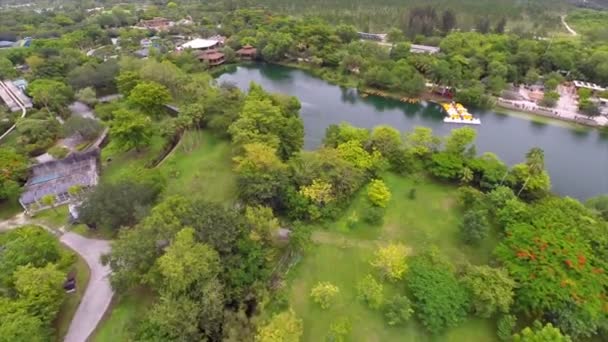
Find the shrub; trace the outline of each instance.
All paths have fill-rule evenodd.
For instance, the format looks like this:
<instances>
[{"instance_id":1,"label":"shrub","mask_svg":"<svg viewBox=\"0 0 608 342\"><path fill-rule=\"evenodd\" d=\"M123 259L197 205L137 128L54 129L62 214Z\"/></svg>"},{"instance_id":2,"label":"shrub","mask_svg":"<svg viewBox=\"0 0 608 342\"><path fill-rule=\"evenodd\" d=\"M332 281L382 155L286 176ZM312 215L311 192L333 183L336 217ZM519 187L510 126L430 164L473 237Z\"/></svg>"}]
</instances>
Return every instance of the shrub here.
<instances>
[{"instance_id":1,"label":"shrub","mask_svg":"<svg viewBox=\"0 0 608 342\"><path fill-rule=\"evenodd\" d=\"M516 323L516 317L512 315L503 315L498 319L497 326L497 334L498 338L502 341L511 341L514 330Z\"/></svg>"},{"instance_id":2,"label":"shrub","mask_svg":"<svg viewBox=\"0 0 608 342\"><path fill-rule=\"evenodd\" d=\"M364 208L362 216L363 220L367 223L373 225L379 225L383 222L383 218L385 213L385 209L371 205L369 205Z\"/></svg>"},{"instance_id":3,"label":"shrub","mask_svg":"<svg viewBox=\"0 0 608 342\"><path fill-rule=\"evenodd\" d=\"M351 323L349 319L344 317L341 317L330 325L330 331L327 340L333 342L342 342L346 341L346 336L350 333L351 329Z\"/></svg>"},{"instance_id":4,"label":"shrub","mask_svg":"<svg viewBox=\"0 0 608 342\"><path fill-rule=\"evenodd\" d=\"M414 312L411 301L405 296L397 295L387 302L385 306L385 318L389 326L401 325L407 323L411 317Z\"/></svg>"},{"instance_id":5,"label":"shrub","mask_svg":"<svg viewBox=\"0 0 608 342\"><path fill-rule=\"evenodd\" d=\"M466 212L463 220L460 226L460 231L464 242L468 244L474 245L479 243L487 236L489 228L489 224L487 220L487 211L483 210L477 210L471 209Z\"/></svg>"},{"instance_id":6,"label":"shrub","mask_svg":"<svg viewBox=\"0 0 608 342\"><path fill-rule=\"evenodd\" d=\"M378 207L385 208L390 200L391 196L390 191L386 185L382 180L376 179L370 182L367 193L370 201L373 205Z\"/></svg>"},{"instance_id":7,"label":"shrub","mask_svg":"<svg viewBox=\"0 0 608 342\"><path fill-rule=\"evenodd\" d=\"M417 189L416 188L412 188L412 190L411 188L408 195L409 199L414 200L416 199L417 191Z\"/></svg>"},{"instance_id":8,"label":"shrub","mask_svg":"<svg viewBox=\"0 0 608 342\"><path fill-rule=\"evenodd\" d=\"M339 288L336 286L328 282L319 282L311 291L311 297L315 303L319 304L322 309L326 309L330 307L335 298L339 293Z\"/></svg>"},{"instance_id":9,"label":"shrub","mask_svg":"<svg viewBox=\"0 0 608 342\"><path fill-rule=\"evenodd\" d=\"M354 229L359 222L359 217L357 213L358 212L353 212L352 214L347 217L346 224L349 229Z\"/></svg>"},{"instance_id":10,"label":"shrub","mask_svg":"<svg viewBox=\"0 0 608 342\"><path fill-rule=\"evenodd\" d=\"M454 275L451 264L439 256L435 250L415 257L411 263L408 278L408 286L413 296L417 315L428 330L434 334L440 334L448 328L456 327L466 317L469 304L468 292L459 282Z\"/></svg>"},{"instance_id":11,"label":"shrub","mask_svg":"<svg viewBox=\"0 0 608 342\"><path fill-rule=\"evenodd\" d=\"M47 152L56 159L62 159L64 158L68 155L69 151L70 150L62 146L52 146Z\"/></svg>"},{"instance_id":12,"label":"shrub","mask_svg":"<svg viewBox=\"0 0 608 342\"><path fill-rule=\"evenodd\" d=\"M406 258L407 254L407 250L404 245L399 243L395 244L391 243L385 247L381 247L376 251L374 260L370 263L381 271L382 275L392 281L394 281L402 279L407 269Z\"/></svg>"},{"instance_id":13,"label":"shrub","mask_svg":"<svg viewBox=\"0 0 608 342\"><path fill-rule=\"evenodd\" d=\"M463 186L458 189L458 203L466 210L468 210L482 205L484 201L484 194L480 191L472 187L468 186Z\"/></svg>"},{"instance_id":14,"label":"shrub","mask_svg":"<svg viewBox=\"0 0 608 342\"><path fill-rule=\"evenodd\" d=\"M370 308L374 309L378 309L382 306L383 302L383 288L382 284L378 282L374 279L372 275L368 275L360 281L357 285L357 293L358 299L364 301Z\"/></svg>"}]
</instances>

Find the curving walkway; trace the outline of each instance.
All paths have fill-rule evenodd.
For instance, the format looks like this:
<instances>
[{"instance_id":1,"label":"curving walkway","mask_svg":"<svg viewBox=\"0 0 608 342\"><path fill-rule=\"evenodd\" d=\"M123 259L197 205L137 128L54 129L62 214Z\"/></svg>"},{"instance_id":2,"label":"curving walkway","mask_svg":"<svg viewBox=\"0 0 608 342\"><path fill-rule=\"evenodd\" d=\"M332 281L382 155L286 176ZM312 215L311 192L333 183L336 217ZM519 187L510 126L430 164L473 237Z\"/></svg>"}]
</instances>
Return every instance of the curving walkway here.
<instances>
[{"instance_id":1,"label":"curving walkway","mask_svg":"<svg viewBox=\"0 0 608 342\"><path fill-rule=\"evenodd\" d=\"M113 294L109 279L110 270L109 266L102 265L101 260L101 256L110 252L110 242L103 240L89 239L72 232L66 232L60 237L60 241L74 250L84 258L90 269L90 279L86 290L79 306L73 318L68 331L64 340L66 342L85 342L99 323L110 304Z\"/></svg>"},{"instance_id":2,"label":"curving walkway","mask_svg":"<svg viewBox=\"0 0 608 342\"><path fill-rule=\"evenodd\" d=\"M97 326L109 306L114 294L109 281L110 268L101 264L101 256L110 252L111 249L110 242L105 240L89 239L75 233L70 232L66 232L61 228L57 230L35 220L28 219L24 214L19 214L12 219L0 222L0 231L14 229L27 224L37 225L45 229L58 236L60 241L75 251L85 260L89 267L90 271L90 278L83 297L73 318L65 338L63 342L85 342Z\"/></svg>"},{"instance_id":3,"label":"curving walkway","mask_svg":"<svg viewBox=\"0 0 608 342\"><path fill-rule=\"evenodd\" d=\"M564 25L566 29L571 35L576 36L578 35L576 31L569 26L565 20L566 16L564 15L561 16L561 21L563 25Z\"/></svg>"}]
</instances>

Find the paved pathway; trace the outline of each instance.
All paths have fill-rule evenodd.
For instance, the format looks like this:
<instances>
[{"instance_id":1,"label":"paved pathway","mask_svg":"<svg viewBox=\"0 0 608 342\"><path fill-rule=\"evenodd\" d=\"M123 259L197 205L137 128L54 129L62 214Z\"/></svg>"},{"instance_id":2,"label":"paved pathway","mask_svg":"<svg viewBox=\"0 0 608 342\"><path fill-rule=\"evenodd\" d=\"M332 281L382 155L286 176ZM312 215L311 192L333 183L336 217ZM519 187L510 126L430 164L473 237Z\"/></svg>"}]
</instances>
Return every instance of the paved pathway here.
<instances>
[{"instance_id":1,"label":"paved pathway","mask_svg":"<svg viewBox=\"0 0 608 342\"><path fill-rule=\"evenodd\" d=\"M566 15L562 15L561 17L561 21L563 25L564 25L566 29L571 35L576 36L577 36L577 32L570 27L565 20Z\"/></svg>"},{"instance_id":2,"label":"paved pathway","mask_svg":"<svg viewBox=\"0 0 608 342\"><path fill-rule=\"evenodd\" d=\"M30 220L24 214L20 214L11 219L0 222L0 231L4 231L18 227L26 224L34 224L40 226L58 236L61 242L75 251L85 260L89 267L90 271L90 279L80 304L73 318L65 338L63 342L85 342L99 323L110 304L113 295L113 291L109 281L110 268L101 264L101 256L110 252L110 242L105 240L88 239L72 232L64 232L63 227L58 230L54 229L34 220Z\"/></svg>"},{"instance_id":3,"label":"paved pathway","mask_svg":"<svg viewBox=\"0 0 608 342\"><path fill-rule=\"evenodd\" d=\"M90 279L87 288L70 326L64 342L85 342L99 323L110 304L113 294L108 277L110 273L110 268L101 264L100 258L103 254L107 254L110 250L110 245L108 241L91 239L85 238L75 233L67 232L60 237L60 241L74 250L84 258L90 269Z\"/></svg>"}]
</instances>

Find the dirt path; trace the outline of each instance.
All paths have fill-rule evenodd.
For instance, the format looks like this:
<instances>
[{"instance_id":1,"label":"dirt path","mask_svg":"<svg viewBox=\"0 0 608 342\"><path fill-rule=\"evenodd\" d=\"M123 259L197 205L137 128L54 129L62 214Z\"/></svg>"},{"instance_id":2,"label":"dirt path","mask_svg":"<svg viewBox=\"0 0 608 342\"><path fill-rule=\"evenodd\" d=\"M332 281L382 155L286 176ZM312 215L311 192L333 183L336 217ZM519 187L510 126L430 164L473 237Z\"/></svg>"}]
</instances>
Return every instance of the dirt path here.
<instances>
[{"instance_id":1,"label":"dirt path","mask_svg":"<svg viewBox=\"0 0 608 342\"><path fill-rule=\"evenodd\" d=\"M564 15L561 16L561 21L563 25L564 25L566 29L571 35L576 36L578 35L577 32L570 27L565 20L566 16Z\"/></svg>"},{"instance_id":2,"label":"dirt path","mask_svg":"<svg viewBox=\"0 0 608 342\"><path fill-rule=\"evenodd\" d=\"M378 240L364 240L356 239L344 236L338 233L323 231L314 231L311 238L313 242L317 244L330 245L339 247L344 248L350 248L354 247L368 249L375 249L388 243L386 241ZM413 253L411 247L407 247L407 251L408 255Z\"/></svg>"}]
</instances>

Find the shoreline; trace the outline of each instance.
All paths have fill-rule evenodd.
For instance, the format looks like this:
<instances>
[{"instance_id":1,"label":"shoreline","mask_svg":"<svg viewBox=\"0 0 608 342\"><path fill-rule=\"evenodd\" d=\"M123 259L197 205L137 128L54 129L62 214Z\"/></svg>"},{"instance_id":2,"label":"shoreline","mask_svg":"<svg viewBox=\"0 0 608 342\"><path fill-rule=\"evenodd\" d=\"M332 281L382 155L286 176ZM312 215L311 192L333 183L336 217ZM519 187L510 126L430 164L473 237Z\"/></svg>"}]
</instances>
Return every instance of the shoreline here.
<instances>
[{"instance_id":1,"label":"shoreline","mask_svg":"<svg viewBox=\"0 0 608 342\"><path fill-rule=\"evenodd\" d=\"M358 90L360 96L364 97L371 96L376 96L396 100L405 103L415 104L421 101L426 101L436 103L449 102L454 100L446 97L445 97L426 91L417 98L410 98L395 92L386 91L368 87L358 87L349 82L338 82L335 80L324 77L323 70L327 69L333 72L335 70L328 68L315 68L302 63L294 62L283 61L279 62L268 63L290 68L301 70L321 79L331 84L343 87L353 88ZM526 116L530 121L534 121L536 117L548 120L548 123L567 123L572 125L601 130L608 130L608 125L603 126L590 119L574 119L566 117L562 117L540 111L526 110L504 102L497 100L495 106L489 109L494 110L502 114L514 116ZM236 66L243 65L237 62ZM350 82L353 77L348 77ZM251 64L258 64L254 62Z\"/></svg>"}]
</instances>

